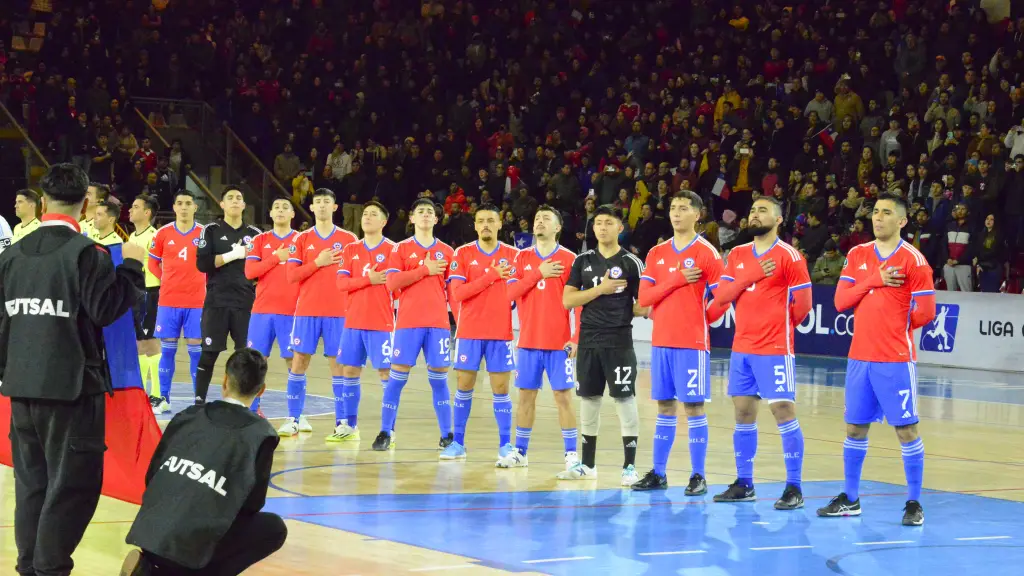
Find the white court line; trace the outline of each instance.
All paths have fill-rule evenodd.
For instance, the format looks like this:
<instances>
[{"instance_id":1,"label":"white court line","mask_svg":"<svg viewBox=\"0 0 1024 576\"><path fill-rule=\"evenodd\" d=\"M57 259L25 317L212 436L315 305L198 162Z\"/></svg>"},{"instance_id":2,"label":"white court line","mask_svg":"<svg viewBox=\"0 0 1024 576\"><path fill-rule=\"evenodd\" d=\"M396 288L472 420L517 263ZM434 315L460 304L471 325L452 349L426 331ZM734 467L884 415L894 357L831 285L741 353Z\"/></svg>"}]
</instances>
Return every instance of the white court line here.
<instances>
[{"instance_id":1,"label":"white court line","mask_svg":"<svg viewBox=\"0 0 1024 576\"><path fill-rule=\"evenodd\" d=\"M1008 539L1013 538L1010 536L982 536L978 537L967 537L955 538L955 540L960 541L976 541L993 540Z\"/></svg>"},{"instance_id":2,"label":"white court line","mask_svg":"<svg viewBox=\"0 0 1024 576\"><path fill-rule=\"evenodd\" d=\"M424 572L433 571L452 570L472 568L479 568L481 565L471 564L461 564L459 565L435 566L410 569L411 572Z\"/></svg>"},{"instance_id":3,"label":"white court line","mask_svg":"<svg viewBox=\"0 0 1024 576\"><path fill-rule=\"evenodd\" d=\"M803 549L810 549L814 547L810 545L796 545L792 546L783 546L761 547L753 547L749 550L756 551L765 551L780 550Z\"/></svg>"},{"instance_id":4,"label":"white court line","mask_svg":"<svg viewBox=\"0 0 1024 576\"><path fill-rule=\"evenodd\" d=\"M861 546L872 545L898 544L908 544L915 543L915 541L905 540L900 541L887 541L865 542L858 542L853 544Z\"/></svg>"},{"instance_id":5,"label":"white court line","mask_svg":"<svg viewBox=\"0 0 1024 576\"><path fill-rule=\"evenodd\" d=\"M763 522L755 521L757 522L752 522L752 524L757 525L770 525L770 523L768 522Z\"/></svg>"},{"instance_id":6,"label":"white court line","mask_svg":"<svg viewBox=\"0 0 1024 576\"><path fill-rule=\"evenodd\" d=\"M706 550L683 550L681 551L670 551L656 552L638 553L639 556L657 556L678 555L697 554L701 554L706 553Z\"/></svg>"},{"instance_id":7,"label":"white court line","mask_svg":"<svg viewBox=\"0 0 1024 576\"><path fill-rule=\"evenodd\" d=\"M552 558L548 559L543 559L527 560L522 563L532 564L543 563L555 562L570 561L589 560L594 558L593 557L587 556L580 556L578 557Z\"/></svg>"}]
</instances>

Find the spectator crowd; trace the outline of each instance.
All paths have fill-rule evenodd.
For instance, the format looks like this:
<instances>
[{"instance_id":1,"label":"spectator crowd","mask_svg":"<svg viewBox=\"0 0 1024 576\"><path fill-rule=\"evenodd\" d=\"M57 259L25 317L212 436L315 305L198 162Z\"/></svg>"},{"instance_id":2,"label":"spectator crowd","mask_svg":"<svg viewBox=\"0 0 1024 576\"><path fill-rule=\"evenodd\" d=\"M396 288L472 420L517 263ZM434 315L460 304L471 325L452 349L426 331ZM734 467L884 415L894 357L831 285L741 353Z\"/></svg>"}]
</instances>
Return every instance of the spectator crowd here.
<instances>
[{"instance_id":1,"label":"spectator crowd","mask_svg":"<svg viewBox=\"0 0 1024 576\"><path fill-rule=\"evenodd\" d=\"M758 195L773 195L784 207L782 235L806 255L815 283L836 283L849 247L872 239L871 211L879 191L899 191L912 207L904 237L928 258L940 289L1021 292L1024 258L1024 6L1003 0L780 1L710 0L527 0L498 1L412 0L266 0L255 2L200 0L92 0L58 4L39 54L0 49L0 100L17 112L50 159L75 161L126 201L145 190L168 202L191 162L179 142L158 156L130 113L135 97L205 100L301 203L318 186L336 191L345 227L359 234L360 205L375 198L392 210L387 235L396 241L411 234L405 210L416 197L432 197L445 211L437 235L454 245L474 240L473 213L483 203L501 206L503 241L528 246L534 210L541 204L555 205L563 214L562 244L575 251L595 246L589 220L597 205L614 204L626 214L621 244L640 256L671 235L666 209L671 195L684 187L700 193L708 209L700 231L723 252L750 240L745 215Z\"/></svg>"}]
</instances>

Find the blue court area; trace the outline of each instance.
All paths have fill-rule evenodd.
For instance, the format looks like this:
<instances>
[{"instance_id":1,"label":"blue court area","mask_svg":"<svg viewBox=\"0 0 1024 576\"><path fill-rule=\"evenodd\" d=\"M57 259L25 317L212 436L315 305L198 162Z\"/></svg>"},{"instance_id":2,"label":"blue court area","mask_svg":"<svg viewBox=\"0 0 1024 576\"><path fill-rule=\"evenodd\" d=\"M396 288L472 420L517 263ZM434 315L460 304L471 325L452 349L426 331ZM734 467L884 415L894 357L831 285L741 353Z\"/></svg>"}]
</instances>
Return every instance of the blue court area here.
<instances>
[{"instance_id":1,"label":"blue court area","mask_svg":"<svg viewBox=\"0 0 1024 576\"><path fill-rule=\"evenodd\" d=\"M784 487L780 484L758 484L758 502L738 504L712 503L712 495L725 487L713 486L704 498L686 498L681 487L659 492L637 493L621 490L303 497L268 499L266 510L301 521L473 558L480 566L561 575L594 574L634 575L643 574L794 576L820 574L842 574L862 576L941 576L1021 574L1024 563L1024 503L946 492L924 491L926 526L913 528L900 525L906 488L897 485L867 481L862 483L862 517L818 519L814 511L843 488L840 482L804 483L806 508L793 512L774 511L773 503ZM277 474L274 481L287 483L288 470Z\"/></svg>"},{"instance_id":2,"label":"blue court area","mask_svg":"<svg viewBox=\"0 0 1024 576\"><path fill-rule=\"evenodd\" d=\"M186 409L194 403L194 396L191 383L177 383L173 385L171 396L171 412L155 416L158 421L170 420L177 413ZM288 416L286 392L268 389L264 392L261 402L261 410L268 419L283 418ZM304 414L309 417L334 414L334 398L307 394ZM221 399L221 389L219 385L211 385L206 399L210 402Z\"/></svg>"}]
</instances>

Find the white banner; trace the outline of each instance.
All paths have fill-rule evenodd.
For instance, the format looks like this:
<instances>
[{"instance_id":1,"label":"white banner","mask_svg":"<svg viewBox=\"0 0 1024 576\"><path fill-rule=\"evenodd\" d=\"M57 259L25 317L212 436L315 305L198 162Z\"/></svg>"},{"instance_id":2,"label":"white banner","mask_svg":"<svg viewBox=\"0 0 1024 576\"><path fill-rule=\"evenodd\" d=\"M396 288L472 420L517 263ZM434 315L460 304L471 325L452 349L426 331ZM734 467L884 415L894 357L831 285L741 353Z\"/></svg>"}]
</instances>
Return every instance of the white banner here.
<instances>
[{"instance_id":1,"label":"white banner","mask_svg":"<svg viewBox=\"0 0 1024 576\"><path fill-rule=\"evenodd\" d=\"M936 318L915 333L919 363L924 364L976 369L1024 372L1024 299L1020 295L936 291Z\"/></svg>"}]
</instances>

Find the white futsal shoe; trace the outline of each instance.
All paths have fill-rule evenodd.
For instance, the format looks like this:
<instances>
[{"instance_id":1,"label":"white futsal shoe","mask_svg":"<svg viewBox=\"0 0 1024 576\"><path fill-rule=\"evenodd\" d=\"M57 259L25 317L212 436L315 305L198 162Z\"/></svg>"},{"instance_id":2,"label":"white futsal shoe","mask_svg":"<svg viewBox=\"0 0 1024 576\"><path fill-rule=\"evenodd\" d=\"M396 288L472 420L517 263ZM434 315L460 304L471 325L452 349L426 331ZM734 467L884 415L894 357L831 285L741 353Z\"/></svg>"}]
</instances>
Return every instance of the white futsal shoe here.
<instances>
[{"instance_id":1,"label":"white futsal shoe","mask_svg":"<svg viewBox=\"0 0 1024 576\"><path fill-rule=\"evenodd\" d=\"M313 428L305 416L300 416L297 423L299 432L312 432Z\"/></svg>"},{"instance_id":2,"label":"white futsal shoe","mask_svg":"<svg viewBox=\"0 0 1024 576\"><path fill-rule=\"evenodd\" d=\"M495 465L496 468L513 468L528 467L528 457L520 452L518 448L513 448L513 450L503 457L498 459Z\"/></svg>"},{"instance_id":3,"label":"white futsal shoe","mask_svg":"<svg viewBox=\"0 0 1024 576\"><path fill-rule=\"evenodd\" d=\"M292 418L287 418L283 424L278 429L278 435L282 437L288 437L297 435L299 432L299 426L296 420Z\"/></svg>"},{"instance_id":4,"label":"white futsal shoe","mask_svg":"<svg viewBox=\"0 0 1024 576\"><path fill-rule=\"evenodd\" d=\"M565 456L565 461L566 469L557 474L556 478L560 480L596 480L597 476L596 469L588 467L581 462L577 452L567 452Z\"/></svg>"},{"instance_id":5,"label":"white futsal shoe","mask_svg":"<svg viewBox=\"0 0 1024 576\"><path fill-rule=\"evenodd\" d=\"M630 487L639 481L640 477L633 464L622 469L620 485L626 487Z\"/></svg>"}]
</instances>

